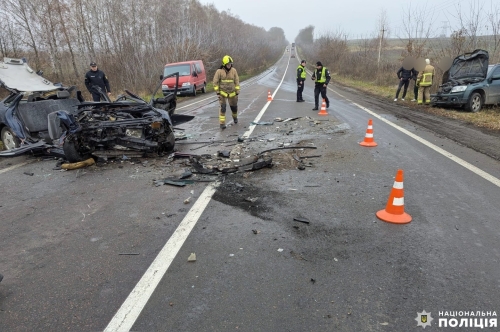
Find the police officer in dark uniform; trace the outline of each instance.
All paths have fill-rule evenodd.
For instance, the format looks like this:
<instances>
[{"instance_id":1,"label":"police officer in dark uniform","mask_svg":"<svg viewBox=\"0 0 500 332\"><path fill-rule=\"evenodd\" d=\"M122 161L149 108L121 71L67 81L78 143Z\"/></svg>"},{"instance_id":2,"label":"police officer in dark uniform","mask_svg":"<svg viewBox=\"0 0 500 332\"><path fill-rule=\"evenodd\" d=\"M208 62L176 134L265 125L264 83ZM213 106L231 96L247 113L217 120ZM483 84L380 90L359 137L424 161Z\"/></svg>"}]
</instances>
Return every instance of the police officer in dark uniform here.
<instances>
[{"instance_id":1,"label":"police officer in dark uniform","mask_svg":"<svg viewBox=\"0 0 500 332\"><path fill-rule=\"evenodd\" d=\"M86 73L85 78L85 83L86 87L91 94L94 102L98 102L101 100L101 96L99 92L95 87L96 86L101 88L102 92L106 93L107 91L108 97L111 93L110 85L106 76L103 71L99 70L95 62L90 62L90 70Z\"/></svg>"},{"instance_id":2,"label":"police officer in dark uniform","mask_svg":"<svg viewBox=\"0 0 500 332\"><path fill-rule=\"evenodd\" d=\"M329 70L325 66L324 68L322 64L319 60L316 64L316 69L313 73L311 79L315 81L315 88L314 92L315 100L315 107L311 110L315 111L318 110L319 100L319 94L321 93L322 98L325 99L327 109L329 106L329 100L326 94L327 92L327 86L331 78Z\"/></svg>"},{"instance_id":3,"label":"police officer in dark uniform","mask_svg":"<svg viewBox=\"0 0 500 332\"><path fill-rule=\"evenodd\" d=\"M304 88L304 84L306 77L306 69L305 71L306 60L302 60L300 64L297 69L297 73L296 77L297 83L297 102L304 102L303 98L302 97L302 93Z\"/></svg>"}]
</instances>

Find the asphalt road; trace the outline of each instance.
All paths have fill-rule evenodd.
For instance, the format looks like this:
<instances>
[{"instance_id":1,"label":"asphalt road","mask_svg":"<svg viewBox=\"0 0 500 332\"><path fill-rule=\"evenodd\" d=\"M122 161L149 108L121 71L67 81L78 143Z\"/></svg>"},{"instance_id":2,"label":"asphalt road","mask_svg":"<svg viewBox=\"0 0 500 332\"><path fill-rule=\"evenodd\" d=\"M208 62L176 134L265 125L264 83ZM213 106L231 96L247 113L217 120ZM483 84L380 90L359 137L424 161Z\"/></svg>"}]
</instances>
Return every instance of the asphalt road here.
<instances>
[{"instance_id":1,"label":"asphalt road","mask_svg":"<svg viewBox=\"0 0 500 332\"><path fill-rule=\"evenodd\" d=\"M179 152L216 157L219 150L232 150L242 158L281 146L301 148L272 151L274 167L216 177L196 175L195 179L219 179L215 182L197 182L183 187L155 186L153 180L180 174L190 167L186 158L166 159L117 160L78 171L53 171L56 161L22 157L0 160L1 217L0 294L0 331L88 331L117 330L152 331L419 331L416 316L426 310L431 326L424 330L438 331L438 312L498 312L500 308L500 206L500 136L480 131L463 123L431 116L417 108L408 108L333 85L328 94L331 101L328 117L313 112L313 82L308 78L304 95L305 103L295 103L295 72L298 62L286 53L277 65L244 85L239 99L240 122L220 131L214 95L202 95L179 104L177 112L197 116L192 122L178 126L188 139L176 142ZM409 224L397 225L380 221L374 214L385 207L398 169L404 170L404 210L414 218ZM369 118L373 120L375 148L359 146L365 135ZM305 170L299 170L296 158L313 155L320 157L304 158ZM196 262L187 262L191 253L196 253ZM286 122L274 121L281 118L301 118ZM267 103L268 90L273 94L273 102ZM274 123L250 126L252 121ZM245 142L238 144L237 137L246 137ZM293 220L307 218L309 224Z\"/></svg>"}]
</instances>

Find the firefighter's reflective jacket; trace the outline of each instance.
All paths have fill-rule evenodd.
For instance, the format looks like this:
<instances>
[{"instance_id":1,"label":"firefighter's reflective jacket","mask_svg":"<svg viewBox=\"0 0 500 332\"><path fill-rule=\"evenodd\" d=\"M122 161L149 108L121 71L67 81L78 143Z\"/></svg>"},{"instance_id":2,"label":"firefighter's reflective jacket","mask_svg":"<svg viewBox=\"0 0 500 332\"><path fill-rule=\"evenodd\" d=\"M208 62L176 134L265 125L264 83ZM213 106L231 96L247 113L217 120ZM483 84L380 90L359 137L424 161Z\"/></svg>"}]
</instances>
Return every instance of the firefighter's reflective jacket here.
<instances>
[{"instance_id":1,"label":"firefighter's reflective jacket","mask_svg":"<svg viewBox=\"0 0 500 332\"><path fill-rule=\"evenodd\" d=\"M239 94L240 88L238 75L236 69L232 67L228 71L224 66L216 71L213 81L214 91L224 97L233 97Z\"/></svg>"},{"instance_id":2,"label":"firefighter's reflective jacket","mask_svg":"<svg viewBox=\"0 0 500 332\"><path fill-rule=\"evenodd\" d=\"M416 83L421 87L431 86L433 83L433 79L435 72L435 70L433 66L429 64L427 64L424 70L424 71L419 72Z\"/></svg>"}]
</instances>

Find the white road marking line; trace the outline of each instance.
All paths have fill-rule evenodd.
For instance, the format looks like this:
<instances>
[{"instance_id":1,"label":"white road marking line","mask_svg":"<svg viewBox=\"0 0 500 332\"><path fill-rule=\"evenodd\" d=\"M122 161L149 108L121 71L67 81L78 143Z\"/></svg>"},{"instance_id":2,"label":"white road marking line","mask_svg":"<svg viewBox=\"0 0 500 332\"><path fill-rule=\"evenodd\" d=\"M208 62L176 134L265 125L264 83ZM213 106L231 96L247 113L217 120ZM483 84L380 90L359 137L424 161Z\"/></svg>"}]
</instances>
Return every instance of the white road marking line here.
<instances>
[{"instance_id":1,"label":"white road marking line","mask_svg":"<svg viewBox=\"0 0 500 332\"><path fill-rule=\"evenodd\" d=\"M31 163L31 161L27 161L29 162L25 162L11 166L7 168L0 170L0 174L4 173L17 168Z\"/></svg>"},{"instance_id":2,"label":"white road marking line","mask_svg":"<svg viewBox=\"0 0 500 332\"><path fill-rule=\"evenodd\" d=\"M130 330L172 262L187 238L189 234L196 224L199 218L208 204L220 183L216 183L208 185L194 204L160 252L112 319L104 331L130 331Z\"/></svg>"},{"instance_id":3,"label":"white road marking line","mask_svg":"<svg viewBox=\"0 0 500 332\"><path fill-rule=\"evenodd\" d=\"M151 296L171 264L197 222L199 218L210 201L220 184L221 183L217 182L206 187L203 192L194 204L155 259L144 274L106 327L104 332L113 332L130 331ZM263 115L270 102L268 102L260 112L256 121ZM277 92L286 74L286 69L282 80L275 91L273 97ZM248 137L253 130L247 131Z\"/></svg>"},{"instance_id":4,"label":"white road marking line","mask_svg":"<svg viewBox=\"0 0 500 332\"><path fill-rule=\"evenodd\" d=\"M261 118L265 112L272 101L268 101L265 105L253 121L253 122L257 123ZM274 100L274 98L281 86L283 82L287 72L290 62L290 60L289 60L281 81L272 95L272 99ZM251 124L248 129L241 137L245 139L249 137L252 133L256 126Z\"/></svg>"},{"instance_id":5,"label":"white road marking line","mask_svg":"<svg viewBox=\"0 0 500 332\"><path fill-rule=\"evenodd\" d=\"M499 179L464 160L441 148L413 133L405 129L386 119L374 112L350 100L344 96L339 93L332 90L340 96L351 102L354 105L380 120L391 126L401 132L421 143L449 159L462 166L493 184L500 187L500 179Z\"/></svg>"}]
</instances>

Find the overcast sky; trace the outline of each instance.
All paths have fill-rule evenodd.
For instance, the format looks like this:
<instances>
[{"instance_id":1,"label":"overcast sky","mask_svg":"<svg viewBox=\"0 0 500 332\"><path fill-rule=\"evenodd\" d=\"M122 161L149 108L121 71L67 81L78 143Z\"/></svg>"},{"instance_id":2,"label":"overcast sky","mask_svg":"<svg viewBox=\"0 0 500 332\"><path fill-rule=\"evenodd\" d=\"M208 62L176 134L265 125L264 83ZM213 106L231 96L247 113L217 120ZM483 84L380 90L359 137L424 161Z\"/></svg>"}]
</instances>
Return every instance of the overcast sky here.
<instances>
[{"instance_id":1,"label":"overcast sky","mask_svg":"<svg viewBox=\"0 0 500 332\"><path fill-rule=\"evenodd\" d=\"M219 11L228 10L245 22L264 28L268 30L272 27L281 27L285 32L286 37L291 43L301 29L309 25L315 26L315 35L330 31L334 32L341 31L346 34L348 39L366 38L376 35L377 25L382 12L385 11L391 33L390 37L395 38L402 35L401 27L403 18L410 8L414 11L425 11L428 15L433 17L433 29L436 35L442 34L444 25L454 26L458 24L456 19L457 11L460 7L462 13L468 13L472 3L486 11L492 12L491 7L500 8L500 0L442 0L438 1L390 0L198 0L204 4L214 4ZM449 27L446 34L450 34Z\"/></svg>"}]
</instances>

